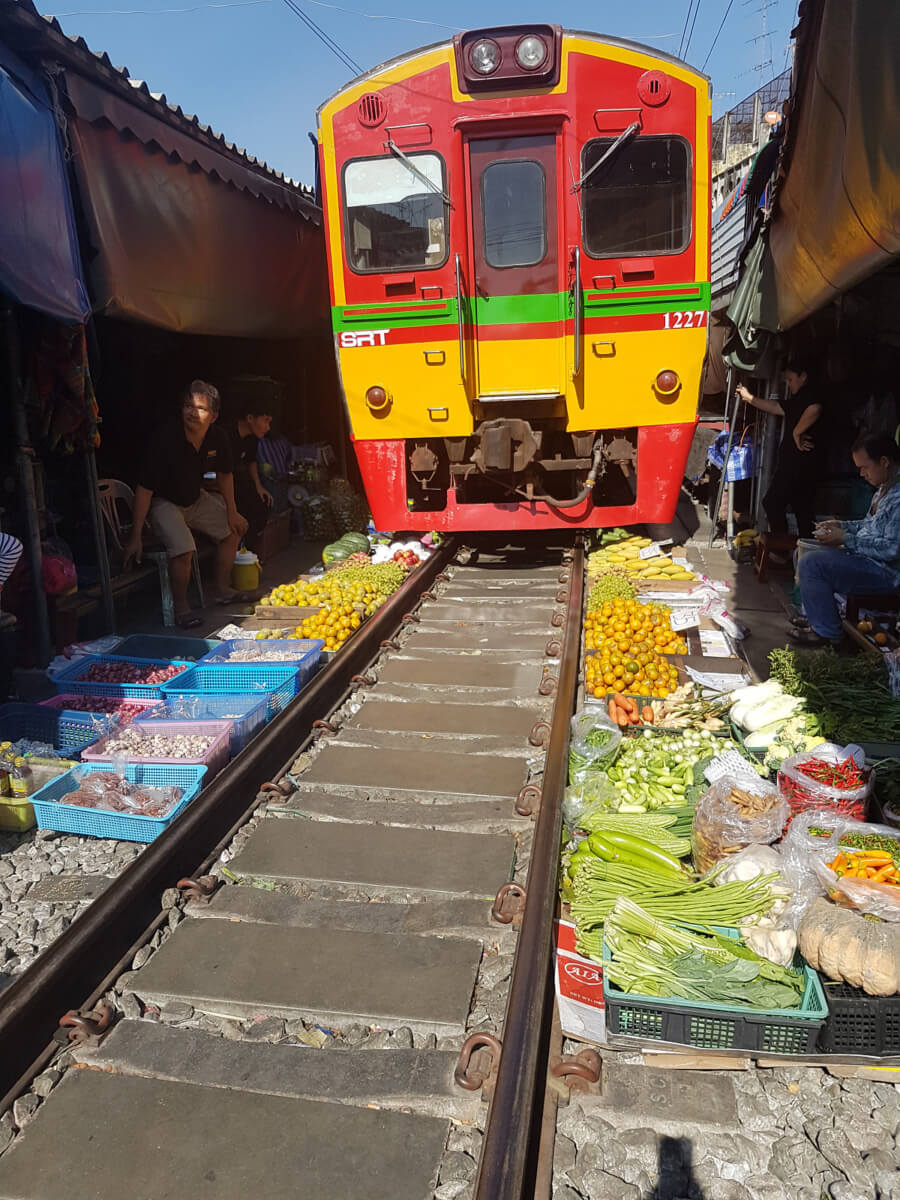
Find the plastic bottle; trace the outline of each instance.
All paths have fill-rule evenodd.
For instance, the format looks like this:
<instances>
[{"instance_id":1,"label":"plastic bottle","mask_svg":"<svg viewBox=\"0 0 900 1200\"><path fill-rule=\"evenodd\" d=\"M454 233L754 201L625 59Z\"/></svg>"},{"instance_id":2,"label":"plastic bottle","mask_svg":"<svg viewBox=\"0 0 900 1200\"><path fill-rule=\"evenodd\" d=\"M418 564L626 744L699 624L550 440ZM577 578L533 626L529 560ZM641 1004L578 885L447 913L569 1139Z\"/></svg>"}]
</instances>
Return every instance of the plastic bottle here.
<instances>
[{"instance_id":1,"label":"plastic bottle","mask_svg":"<svg viewBox=\"0 0 900 1200\"><path fill-rule=\"evenodd\" d=\"M15 759L10 776L11 795L17 799L23 799L30 795L32 791L33 776L25 758L20 756Z\"/></svg>"}]
</instances>

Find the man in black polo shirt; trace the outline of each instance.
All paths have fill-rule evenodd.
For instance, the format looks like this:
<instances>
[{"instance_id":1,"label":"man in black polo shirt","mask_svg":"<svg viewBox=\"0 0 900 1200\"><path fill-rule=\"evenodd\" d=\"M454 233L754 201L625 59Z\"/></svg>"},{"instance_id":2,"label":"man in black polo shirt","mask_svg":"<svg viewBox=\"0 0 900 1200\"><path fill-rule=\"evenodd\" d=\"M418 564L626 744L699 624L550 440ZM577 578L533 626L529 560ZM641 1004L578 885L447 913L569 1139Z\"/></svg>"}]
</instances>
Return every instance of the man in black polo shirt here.
<instances>
[{"instance_id":1,"label":"man in black polo shirt","mask_svg":"<svg viewBox=\"0 0 900 1200\"><path fill-rule=\"evenodd\" d=\"M143 525L148 515L153 529L168 553L176 623L184 628L199 626L200 618L190 612L187 596L192 555L196 549L192 529L206 534L218 544L216 568L217 603L226 603L236 598L228 580L240 538L247 531L247 522L237 511L234 498L232 453L227 435L215 425L220 409L219 391L212 385L196 379L186 393L180 419L164 424L150 439L136 489L132 533L125 551L125 567L132 558L141 562ZM207 492L203 486L204 474L215 472L219 493Z\"/></svg>"}]
</instances>

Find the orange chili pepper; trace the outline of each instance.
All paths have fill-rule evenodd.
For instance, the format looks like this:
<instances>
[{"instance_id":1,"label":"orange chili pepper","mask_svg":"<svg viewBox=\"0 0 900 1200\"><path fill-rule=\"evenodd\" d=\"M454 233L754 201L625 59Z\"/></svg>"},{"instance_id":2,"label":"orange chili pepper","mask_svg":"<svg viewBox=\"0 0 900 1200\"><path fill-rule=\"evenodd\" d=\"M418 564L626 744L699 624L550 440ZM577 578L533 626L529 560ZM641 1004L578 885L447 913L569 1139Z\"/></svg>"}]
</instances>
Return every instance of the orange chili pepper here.
<instances>
[{"instance_id":1,"label":"orange chili pepper","mask_svg":"<svg viewBox=\"0 0 900 1200\"><path fill-rule=\"evenodd\" d=\"M838 853L832 863L828 864L832 870L838 871L847 864L847 859L843 853Z\"/></svg>"},{"instance_id":2,"label":"orange chili pepper","mask_svg":"<svg viewBox=\"0 0 900 1200\"><path fill-rule=\"evenodd\" d=\"M893 862L887 864L874 873L873 877L873 882L879 882L886 881L889 876L895 873L894 871Z\"/></svg>"}]
</instances>

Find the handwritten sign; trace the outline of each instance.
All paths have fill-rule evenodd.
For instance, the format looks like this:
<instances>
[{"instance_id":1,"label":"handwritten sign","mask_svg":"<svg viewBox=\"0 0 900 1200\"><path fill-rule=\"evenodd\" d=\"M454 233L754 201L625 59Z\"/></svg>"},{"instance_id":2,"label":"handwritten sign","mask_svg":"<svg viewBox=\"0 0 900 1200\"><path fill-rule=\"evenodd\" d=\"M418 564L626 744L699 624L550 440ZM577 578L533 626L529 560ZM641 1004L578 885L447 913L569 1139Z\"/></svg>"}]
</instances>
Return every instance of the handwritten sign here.
<instances>
[{"instance_id":1,"label":"handwritten sign","mask_svg":"<svg viewBox=\"0 0 900 1200\"><path fill-rule=\"evenodd\" d=\"M665 545L670 545L673 539L665 539L661 542L654 542L650 545L639 550L639 559L650 559L665 553L662 548Z\"/></svg>"},{"instance_id":2,"label":"handwritten sign","mask_svg":"<svg viewBox=\"0 0 900 1200\"><path fill-rule=\"evenodd\" d=\"M670 613L670 622L672 630L677 632L686 629L693 628L699 624L699 609L696 607L673 607Z\"/></svg>"}]
</instances>

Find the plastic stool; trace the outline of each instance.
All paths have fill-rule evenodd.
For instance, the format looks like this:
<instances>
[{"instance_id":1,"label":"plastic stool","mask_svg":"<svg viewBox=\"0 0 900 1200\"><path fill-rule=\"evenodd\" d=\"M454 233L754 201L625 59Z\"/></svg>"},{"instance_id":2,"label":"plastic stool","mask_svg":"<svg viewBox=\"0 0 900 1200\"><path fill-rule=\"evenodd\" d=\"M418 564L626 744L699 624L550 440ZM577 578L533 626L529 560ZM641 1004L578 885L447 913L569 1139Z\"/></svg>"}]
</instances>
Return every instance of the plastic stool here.
<instances>
[{"instance_id":1,"label":"plastic stool","mask_svg":"<svg viewBox=\"0 0 900 1200\"><path fill-rule=\"evenodd\" d=\"M792 554L796 546L798 538L792 535L764 532L758 536L755 545L755 553L754 570L760 582L766 582L769 563L769 556L771 552Z\"/></svg>"}]
</instances>

